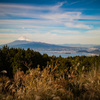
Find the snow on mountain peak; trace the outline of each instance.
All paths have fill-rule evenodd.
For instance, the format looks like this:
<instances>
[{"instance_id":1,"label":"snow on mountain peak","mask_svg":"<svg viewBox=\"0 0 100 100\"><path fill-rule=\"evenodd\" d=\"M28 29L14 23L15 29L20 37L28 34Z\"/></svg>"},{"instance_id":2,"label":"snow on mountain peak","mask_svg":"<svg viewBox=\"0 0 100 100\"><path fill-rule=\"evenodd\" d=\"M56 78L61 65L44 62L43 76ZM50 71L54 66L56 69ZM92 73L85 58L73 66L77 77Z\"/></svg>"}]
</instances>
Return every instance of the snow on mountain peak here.
<instances>
[{"instance_id":1,"label":"snow on mountain peak","mask_svg":"<svg viewBox=\"0 0 100 100\"><path fill-rule=\"evenodd\" d=\"M19 40L21 40L32 41L26 37L26 36L22 36L17 39Z\"/></svg>"}]
</instances>

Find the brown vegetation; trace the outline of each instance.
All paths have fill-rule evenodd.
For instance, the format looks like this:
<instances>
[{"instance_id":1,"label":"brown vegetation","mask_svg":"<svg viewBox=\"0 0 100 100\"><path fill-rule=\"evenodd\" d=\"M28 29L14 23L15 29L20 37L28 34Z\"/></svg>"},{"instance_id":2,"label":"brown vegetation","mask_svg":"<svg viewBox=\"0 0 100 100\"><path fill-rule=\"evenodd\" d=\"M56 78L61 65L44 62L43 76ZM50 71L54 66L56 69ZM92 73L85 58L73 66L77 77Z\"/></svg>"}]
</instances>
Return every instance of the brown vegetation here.
<instances>
[{"instance_id":1,"label":"brown vegetation","mask_svg":"<svg viewBox=\"0 0 100 100\"><path fill-rule=\"evenodd\" d=\"M96 68L91 70L88 74L84 73L84 71L78 72L80 73L74 75L73 70L69 71L72 73L70 75L66 74L68 78L62 77L61 72L60 74L56 72L56 71L58 67L53 67L50 65L49 65L41 71L39 67L38 67L34 69L29 69L25 75L23 71L17 70L17 71L14 76L14 78L15 79L11 80L4 76L0 77L0 99L11 100L17 100L15 99L22 100L27 100L25 99L34 100L71 100L99 100L100 98L100 72L99 68L98 71ZM54 73L56 74L53 74ZM71 77L68 77L69 76Z\"/></svg>"}]
</instances>

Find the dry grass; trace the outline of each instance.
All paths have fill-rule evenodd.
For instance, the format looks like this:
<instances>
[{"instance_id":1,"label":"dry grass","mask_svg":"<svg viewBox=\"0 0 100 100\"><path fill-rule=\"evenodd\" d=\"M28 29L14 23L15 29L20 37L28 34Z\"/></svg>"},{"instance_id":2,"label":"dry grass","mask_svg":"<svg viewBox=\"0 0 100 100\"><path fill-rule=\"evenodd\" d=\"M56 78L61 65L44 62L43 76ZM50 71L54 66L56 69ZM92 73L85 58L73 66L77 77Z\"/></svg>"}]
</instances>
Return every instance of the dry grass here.
<instances>
[{"instance_id":1,"label":"dry grass","mask_svg":"<svg viewBox=\"0 0 100 100\"><path fill-rule=\"evenodd\" d=\"M60 74L55 71L57 68L58 67L46 66L48 67L44 68L41 72L39 67L35 69L29 69L25 75L24 72L19 70L15 73L14 78L14 80L10 80L6 77L1 77L0 80L0 84L2 88L0 90L0 100L4 99L7 100L17 100L15 99L23 100L27 100L25 99L32 100L81 100L99 100L100 98L100 70L95 69L91 70L88 74L84 73L84 71L80 72L77 74L76 75L75 70L71 70L70 73L70 75L66 74L67 76L67 78L61 76L64 76L60 72ZM69 76L71 77L68 77Z\"/></svg>"}]
</instances>

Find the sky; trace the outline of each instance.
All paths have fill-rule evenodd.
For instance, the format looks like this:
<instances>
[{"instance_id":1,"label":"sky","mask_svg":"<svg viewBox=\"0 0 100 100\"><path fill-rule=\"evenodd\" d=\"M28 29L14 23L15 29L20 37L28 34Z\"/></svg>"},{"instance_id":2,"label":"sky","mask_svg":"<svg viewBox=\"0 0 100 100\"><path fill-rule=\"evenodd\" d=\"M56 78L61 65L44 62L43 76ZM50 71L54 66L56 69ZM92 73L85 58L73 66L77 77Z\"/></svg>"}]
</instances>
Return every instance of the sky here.
<instances>
[{"instance_id":1,"label":"sky","mask_svg":"<svg viewBox=\"0 0 100 100\"><path fill-rule=\"evenodd\" d=\"M40 42L44 42L52 44L100 44L100 0L0 0L0 44L5 44L19 39L21 40L25 38L27 40L35 41Z\"/></svg>"}]
</instances>

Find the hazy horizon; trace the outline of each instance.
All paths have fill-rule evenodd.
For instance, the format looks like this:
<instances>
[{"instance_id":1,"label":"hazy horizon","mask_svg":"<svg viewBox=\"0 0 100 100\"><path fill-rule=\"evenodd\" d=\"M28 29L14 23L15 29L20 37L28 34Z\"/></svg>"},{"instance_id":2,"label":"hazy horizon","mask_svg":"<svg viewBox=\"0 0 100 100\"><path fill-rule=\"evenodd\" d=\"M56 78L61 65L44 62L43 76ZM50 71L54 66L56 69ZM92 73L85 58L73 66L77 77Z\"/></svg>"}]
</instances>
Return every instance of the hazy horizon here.
<instances>
[{"instance_id":1,"label":"hazy horizon","mask_svg":"<svg viewBox=\"0 0 100 100\"><path fill-rule=\"evenodd\" d=\"M43 42L53 44L96 44L100 45L100 1L98 0L51 0L27 0L29 1L23 0L20 1L16 0L2 0L4 1L0 1L0 45L2 44L6 44L22 38L22 37L26 37L29 41Z\"/></svg>"},{"instance_id":2,"label":"hazy horizon","mask_svg":"<svg viewBox=\"0 0 100 100\"><path fill-rule=\"evenodd\" d=\"M83 46L81 45L85 46L88 45L86 46L93 45L100 45L98 44L86 44L74 43L69 43L61 44L51 43L38 41L30 40L29 38L22 36L17 39L13 41L7 43L1 44L0 45L6 45L13 42L19 41L23 41L34 42L38 42L50 44L60 45L64 46L67 45L71 46L69 45L73 46L71 45L75 45L78 46L76 45L80 46L78 45Z\"/></svg>"}]
</instances>

